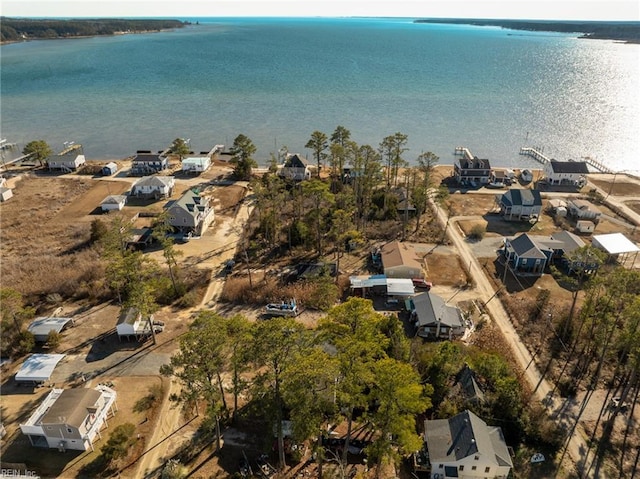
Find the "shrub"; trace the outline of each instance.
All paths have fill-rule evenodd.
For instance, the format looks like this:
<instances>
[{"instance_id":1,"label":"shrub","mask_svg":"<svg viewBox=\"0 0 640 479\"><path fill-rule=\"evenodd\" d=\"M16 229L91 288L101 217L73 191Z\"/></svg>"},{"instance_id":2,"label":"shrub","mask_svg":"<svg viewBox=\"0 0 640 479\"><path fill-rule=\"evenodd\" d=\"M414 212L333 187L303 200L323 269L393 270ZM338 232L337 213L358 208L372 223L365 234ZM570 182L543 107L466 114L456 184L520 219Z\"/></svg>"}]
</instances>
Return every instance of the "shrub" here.
<instances>
[{"instance_id":1,"label":"shrub","mask_svg":"<svg viewBox=\"0 0 640 479\"><path fill-rule=\"evenodd\" d=\"M134 412L143 412L152 408L156 403L162 399L163 391L163 387L159 384L155 384L148 389L148 394L137 401L134 406L133 409Z\"/></svg>"},{"instance_id":2,"label":"shrub","mask_svg":"<svg viewBox=\"0 0 640 479\"><path fill-rule=\"evenodd\" d=\"M486 227L482 225L478 224L477 224L472 227L470 232L468 238L474 240L481 240L483 239L486 232Z\"/></svg>"},{"instance_id":3,"label":"shrub","mask_svg":"<svg viewBox=\"0 0 640 479\"><path fill-rule=\"evenodd\" d=\"M49 349L54 350L60 345L61 338L61 334L55 330L51 330L48 335L47 338L46 345Z\"/></svg>"},{"instance_id":4,"label":"shrub","mask_svg":"<svg viewBox=\"0 0 640 479\"><path fill-rule=\"evenodd\" d=\"M99 219L95 219L91 223L90 243L95 243L99 241L106 236L108 232L108 228L105 222Z\"/></svg>"},{"instance_id":5,"label":"shrub","mask_svg":"<svg viewBox=\"0 0 640 479\"><path fill-rule=\"evenodd\" d=\"M327 311L333 306L334 306L338 298L338 288L331 277L320 277L312 282L312 289L309 296L306 301L305 305L316 310Z\"/></svg>"}]
</instances>

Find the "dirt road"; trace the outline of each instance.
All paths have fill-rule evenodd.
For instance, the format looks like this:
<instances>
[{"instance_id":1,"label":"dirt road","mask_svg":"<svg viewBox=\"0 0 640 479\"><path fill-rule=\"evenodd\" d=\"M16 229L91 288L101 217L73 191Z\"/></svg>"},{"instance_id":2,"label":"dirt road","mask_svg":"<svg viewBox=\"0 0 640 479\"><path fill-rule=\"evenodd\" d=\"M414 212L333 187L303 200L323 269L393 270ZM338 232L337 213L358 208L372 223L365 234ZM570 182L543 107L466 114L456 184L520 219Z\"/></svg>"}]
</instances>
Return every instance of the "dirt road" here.
<instances>
[{"instance_id":1,"label":"dirt road","mask_svg":"<svg viewBox=\"0 0 640 479\"><path fill-rule=\"evenodd\" d=\"M225 278L217 273L222 269L225 262L233 257L245 224L249 217L253 205L251 201L245 200L242 204L233 218L219 218L215 221L222 221L218 225L212 242L218 246L211 254L207 254L196 266L213 271L209 285L200 305L192 311L206 309L210 309L215 306L217 299L221 293ZM174 405L168 399L172 393L180 393L180 385L175 381L171 381L171 385L162 405L159 415L159 421L152 436L147 443L146 451L140 460L137 469L130 477L143 478L159 477L161 469L171 453L170 448L181 441L172 440L181 428L181 408ZM181 436L177 437L181 440L187 439Z\"/></svg>"},{"instance_id":2,"label":"dirt road","mask_svg":"<svg viewBox=\"0 0 640 479\"><path fill-rule=\"evenodd\" d=\"M457 249L464 264L469 264L470 273L476 281L477 292L491 316L500 328L506 340L511 347L525 378L534 392L534 397L546 406L550 415L557 415L558 419L564 423L568 423L569 418L565 418L563 412L558 410L563 402L559 399L550 398L550 394L553 389L549 382L544 379L533 361L532 356L520 339L511 322L508 315L498 297L494 296L495 290L483 271L467 242L460 234L454 219L447 219L447 214L433 201L431 205L442 225L446 227L448 236ZM590 457L583 458L583 453L588 450L585 433L579 425L573 431L569 439L567 450L579 470L588 470L591 461Z\"/></svg>"}]
</instances>

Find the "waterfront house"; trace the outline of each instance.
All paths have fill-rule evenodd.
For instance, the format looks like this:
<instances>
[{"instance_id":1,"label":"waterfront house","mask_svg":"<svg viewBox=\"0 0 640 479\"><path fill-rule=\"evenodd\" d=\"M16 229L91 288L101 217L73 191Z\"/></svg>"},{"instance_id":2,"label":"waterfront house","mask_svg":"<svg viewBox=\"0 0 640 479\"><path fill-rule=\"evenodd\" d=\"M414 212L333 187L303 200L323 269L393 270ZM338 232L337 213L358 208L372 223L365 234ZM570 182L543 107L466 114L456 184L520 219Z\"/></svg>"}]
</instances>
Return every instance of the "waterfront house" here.
<instances>
[{"instance_id":1,"label":"waterfront house","mask_svg":"<svg viewBox=\"0 0 640 479\"><path fill-rule=\"evenodd\" d=\"M409 279L425 277L425 257L431 247L426 244L394 241L384 245L381 249L381 259L383 268L383 272L387 277L394 278L405 278Z\"/></svg>"},{"instance_id":2,"label":"waterfront house","mask_svg":"<svg viewBox=\"0 0 640 479\"><path fill-rule=\"evenodd\" d=\"M500 208L500 213L504 219L509 220L530 221L533 219L538 220L542 207L542 200L539 190L523 189L519 189L513 188L500 195L496 195L496 201Z\"/></svg>"},{"instance_id":3,"label":"waterfront house","mask_svg":"<svg viewBox=\"0 0 640 479\"><path fill-rule=\"evenodd\" d=\"M416 326L418 336L429 339L451 339L463 335L465 330L464 321L461 311L457 307L448 305L441 297L431 292L426 292L415 296L411 299L410 303L412 307L411 317Z\"/></svg>"},{"instance_id":4,"label":"waterfront house","mask_svg":"<svg viewBox=\"0 0 640 479\"><path fill-rule=\"evenodd\" d=\"M150 175L164 170L168 168L168 158L160 154L154 154L148 151L138 151L132 160L130 174L136 176Z\"/></svg>"},{"instance_id":5,"label":"waterfront house","mask_svg":"<svg viewBox=\"0 0 640 479\"><path fill-rule=\"evenodd\" d=\"M543 175L547 183L551 185L566 185L583 187L586 183L586 176L589 172L586 162L574 161L569 161L563 162L552 159L544 165L543 171Z\"/></svg>"},{"instance_id":6,"label":"waterfront house","mask_svg":"<svg viewBox=\"0 0 640 479\"><path fill-rule=\"evenodd\" d=\"M126 195L109 195L102 201L100 206L102 212L119 211L123 209L126 203L127 198Z\"/></svg>"},{"instance_id":7,"label":"waterfront house","mask_svg":"<svg viewBox=\"0 0 640 479\"><path fill-rule=\"evenodd\" d=\"M514 465L502 431L500 427L490 426L471 411L467 410L448 419L426 420L424 436L425 443L424 452L425 459L424 470L430 474L430 479L447 479L451 478L464 479L506 479Z\"/></svg>"},{"instance_id":8,"label":"waterfront house","mask_svg":"<svg viewBox=\"0 0 640 479\"><path fill-rule=\"evenodd\" d=\"M459 159L454 164L454 175L458 183L463 184L474 184L482 185L490 182L491 170L489 159L480 159L477 157L469 158L465 157Z\"/></svg>"},{"instance_id":9,"label":"waterfront house","mask_svg":"<svg viewBox=\"0 0 640 479\"><path fill-rule=\"evenodd\" d=\"M197 174L201 173L205 171L210 167L211 163L211 159L208 154L201 156L193 156L187 157L182 160L181 166L184 173L193 173Z\"/></svg>"},{"instance_id":10,"label":"waterfront house","mask_svg":"<svg viewBox=\"0 0 640 479\"><path fill-rule=\"evenodd\" d=\"M538 276L542 275L553 254L554 241L546 238L538 238L528 234L524 233L512 239L506 238L504 244L503 253L510 269L517 275L527 275Z\"/></svg>"},{"instance_id":11,"label":"waterfront house","mask_svg":"<svg viewBox=\"0 0 640 479\"><path fill-rule=\"evenodd\" d=\"M567 200L567 206L569 214L576 219L581 220L590 220L596 223L598 222L602 214L601 210L597 206L593 205L590 201L576 198L571 198Z\"/></svg>"},{"instance_id":12,"label":"waterfront house","mask_svg":"<svg viewBox=\"0 0 640 479\"><path fill-rule=\"evenodd\" d=\"M48 158L47 161L47 165L50 170L60 170L64 172L69 172L77 170L81 166L85 164L86 160L82 150L82 145L78 144L72 144L56 155Z\"/></svg>"},{"instance_id":13,"label":"waterfront house","mask_svg":"<svg viewBox=\"0 0 640 479\"><path fill-rule=\"evenodd\" d=\"M201 196L196 192L192 190L187 190L178 200L171 202L165 207L168 214L168 223L182 233L192 233L196 235L202 235L214 220L214 209L211 204L210 198Z\"/></svg>"},{"instance_id":14,"label":"waterfront house","mask_svg":"<svg viewBox=\"0 0 640 479\"><path fill-rule=\"evenodd\" d=\"M135 182L131 190L131 195L142 198L151 198L158 199L168 197L172 195L175 184L174 178L169 176L146 176Z\"/></svg>"},{"instance_id":15,"label":"waterfront house","mask_svg":"<svg viewBox=\"0 0 640 479\"><path fill-rule=\"evenodd\" d=\"M50 392L26 422L20 425L21 430L29 439L32 446L57 449L61 452L68 450L94 450L93 445L97 438L101 438L100 431L107 421L108 417L113 416L117 410L115 390L103 385L99 385L95 388L54 389Z\"/></svg>"},{"instance_id":16,"label":"waterfront house","mask_svg":"<svg viewBox=\"0 0 640 479\"><path fill-rule=\"evenodd\" d=\"M297 154L288 154L282 166L278 170L278 176L296 181L310 180L311 176L311 173L309 165L306 159L302 158Z\"/></svg>"}]
</instances>

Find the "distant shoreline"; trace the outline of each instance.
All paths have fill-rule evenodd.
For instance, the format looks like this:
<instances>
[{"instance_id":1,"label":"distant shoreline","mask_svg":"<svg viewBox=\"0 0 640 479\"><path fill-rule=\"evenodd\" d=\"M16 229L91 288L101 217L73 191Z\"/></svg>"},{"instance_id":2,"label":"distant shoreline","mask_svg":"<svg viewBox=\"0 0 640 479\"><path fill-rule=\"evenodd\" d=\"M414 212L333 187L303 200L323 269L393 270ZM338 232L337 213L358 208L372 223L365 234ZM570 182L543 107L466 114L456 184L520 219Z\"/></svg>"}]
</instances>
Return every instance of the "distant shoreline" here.
<instances>
[{"instance_id":1,"label":"distant shoreline","mask_svg":"<svg viewBox=\"0 0 640 479\"><path fill-rule=\"evenodd\" d=\"M517 20L463 19L417 19L413 23L466 25L499 27L505 29L525 31L552 32L556 33L579 34L578 38L587 39L610 40L630 44L640 44L640 22L587 22L565 21L539 21Z\"/></svg>"}]
</instances>

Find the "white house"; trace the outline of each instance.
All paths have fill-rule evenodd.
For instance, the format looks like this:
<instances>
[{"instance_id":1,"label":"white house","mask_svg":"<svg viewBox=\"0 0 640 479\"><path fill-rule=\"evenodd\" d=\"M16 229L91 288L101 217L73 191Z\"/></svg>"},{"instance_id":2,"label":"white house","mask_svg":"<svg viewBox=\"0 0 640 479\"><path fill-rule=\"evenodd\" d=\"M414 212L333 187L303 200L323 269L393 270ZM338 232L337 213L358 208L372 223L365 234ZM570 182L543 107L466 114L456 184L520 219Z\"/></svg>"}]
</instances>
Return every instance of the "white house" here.
<instances>
[{"instance_id":1,"label":"white house","mask_svg":"<svg viewBox=\"0 0 640 479\"><path fill-rule=\"evenodd\" d=\"M77 169L86 162L85 156L82 152L82 145L78 144L72 144L56 155L47 159L47 164L49 169L52 170L73 171ZM79 149L81 153L77 153Z\"/></svg>"},{"instance_id":2,"label":"white house","mask_svg":"<svg viewBox=\"0 0 640 479\"><path fill-rule=\"evenodd\" d=\"M143 318L140 312L135 308L130 307L122 312L119 317L116 328L117 333L120 340L124 337L128 340L133 336L137 341L148 337L151 333L149 323L149 318ZM151 316L151 320L153 321L153 316Z\"/></svg>"},{"instance_id":3,"label":"white house","mask_svg":"<svg viewBox=\"0 0 640 479\"><path fill-rule=\"evenodd\" d=\"M586 176L589 172L586 162L570 161L563 162L552 159L544 165L543 172L544 177L549 184L554 185L560 185L583 186L586 184Z\"/></svg>"},{"instance_id":4,"label":"white house","mask_svg":"<svg viewBox=\"0 0 640 479\"><path fill-rule=\"evenodd\" d=\"M132 185L131 195L139 197L159 199L165 197L169 197L173 193L173 189L175 186L175 178L168 176L145 176Z\"/></svg>"},{"instance_id":5,"label":"white house","mask_svg":"<svg viewBox=\"0 0 640 479\"><path fill-rule=\"evenodd\" d=\"M123 195L108 195L101 203L101 210L104 212L115 211L119 211L123 209L126 203L127 196Z\"/></svg>"},{"instance_id":6,"label":"white house","mask_svg":"<svg viewBox=\"0 0 640 479\"><path fill-rule=\"evenodd\" d=\"M21 431L29 438L31 445L39 447L57 449L61 452L68 450L94 450L93 444L97 438L101 438L100 431L110 416L114 416L117 410L116 399L116 391L104 385L99 385L94 389L85 388L67 389L53 389L24 424L20 424Z\"/></svg>"},{"instance_id":7,"label":"white house","mask_svg":"<svg viewBox=\"0 0 640 479\"><path fill-rule=\"evenodd\" d=\"M297 154L288 154L283 165L278 170L278 176L297 181L307 180L311 178L311 173L308 162Z\"/></svg>"},{"instance_id":8,"label":"white house","mask_svg":"<svg viewBox=\"0 0 640 479\"><path fill-rule=\"evenodd\" d=\"M430 474L431 479L474 479L478 478L507 479L513 464L509 451L500 427L489 426L481 419L472 412L467 410L448 419L426 420L424 437L427 454L427 463L425 468Z\"/></svg>"},{"instance_id":9,"label":"white house","mask_svg":"<svg viewBox=\"0 0 640 479\"><path fill-rule=\"evenodd\" d=\"M210 167L211 163L211 158L208 156L199 156L197 157L187 157L182 160L182 171L186 173L201 173L205 171Z\"/></svg>"}]
</instances>

